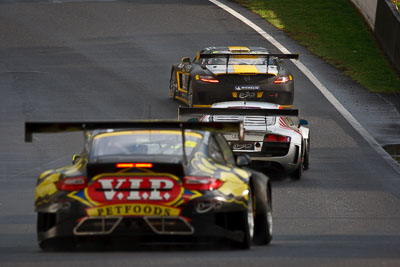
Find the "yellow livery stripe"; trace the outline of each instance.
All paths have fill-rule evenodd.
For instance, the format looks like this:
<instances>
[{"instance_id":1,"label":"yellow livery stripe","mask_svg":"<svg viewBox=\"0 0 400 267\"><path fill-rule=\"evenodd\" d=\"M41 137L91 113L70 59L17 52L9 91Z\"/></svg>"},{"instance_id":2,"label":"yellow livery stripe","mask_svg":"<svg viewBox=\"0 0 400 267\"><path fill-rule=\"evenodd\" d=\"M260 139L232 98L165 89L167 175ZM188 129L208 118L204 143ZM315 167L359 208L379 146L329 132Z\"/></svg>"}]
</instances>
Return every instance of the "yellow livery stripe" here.
<instances>
[{"instance_id":1,"label":"yellow livery stripe","mask_svg":"<svg viewBox=\"0 0 400 267\"><path fill-rule=\"evenodd\" d=\"M259 72L255 65L233 65L234 73L237 74L258 74Z\"/></svg>"},{"instance_id":2,"label":"yellow livery stripe","mask_svg":"<svg viewBox=\"0 0 400 267\"><path fill-rule=\"evenodd\" d=\"M188 105L189 103L187 100L181 97L177 96L175 96L176 99L181 101Z\"/></svg>"},{"instance_id":3,"label":"yellow livery stripe","mask_svg":"<svg viewBox=\"0 0 400 267\"><path fill-rule=\"evenodd\" d=\"M193 105L193 107L211 107L211 105Z\"/></svg>"},{"instance_id":4,"label":"yellow livery stripe","mask_svg":"<svg viewBox=\"0 0 400 267\"><path fill-rule=\"evenodd\" d=\"M250 49L248 47L242 46L230 46L228 47L231 52L250 52Z\"/></svg>"}]
</instances>

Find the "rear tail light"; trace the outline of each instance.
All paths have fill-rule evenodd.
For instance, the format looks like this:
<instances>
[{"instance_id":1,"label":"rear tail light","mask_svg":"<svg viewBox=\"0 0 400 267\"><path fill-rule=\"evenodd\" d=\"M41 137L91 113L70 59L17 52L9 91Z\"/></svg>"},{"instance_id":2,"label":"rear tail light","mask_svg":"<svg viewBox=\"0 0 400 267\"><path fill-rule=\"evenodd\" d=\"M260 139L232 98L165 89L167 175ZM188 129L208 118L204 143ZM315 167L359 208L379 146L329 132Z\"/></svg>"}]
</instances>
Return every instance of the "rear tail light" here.
<instances>
[{"instance_id":1,"label":"rear tail light","mask_svg":"<svg viewBox=\"0 0 400 267\"><path fill-rule=\"evenodd\" d=\"M282 84L286 83L290 80L289 77L290 76L284 76L282 77L278 77L272 82L275 84Z\"/></svg>"},{"instance_id":2,"label":"rear tail light","mask_svg":"<svg viewBox=\"0 0 400 267\"><path fill-rule=\"evenodd\" d=\"M223 182L220 180L214 178L204 177L190 176L186 176L185 175L183 184L185 189L192 190L212 190L217 189L222 186Z\"/></svg>"},{"instance_id":3,"label":"rear tail light","mask_svg":"<svg viewBox=\"0 0 400 267\"><path fill-rule=\"evenodd\" d=\"M79 177L71 177L60 180L56 185L59 190L68 191L75 191L84 189L87 185L87 179L85 176L81 176Z\"/></svg>"},{"instance_id":4,"label":"rear tail light","mask_svg":"<svg viewBox=\"0 0 400 267\"><path fill-rule=\"evenodd\" d=\"M219 83L219 81L216 77L212 76L206 76L201 75L199 76L199 80L200 80L204 82L215 83Z\"/></svg>"},{"instance_id":5,"label":"rear tail light","mask_svg":"<svg viewBox=\"0 0 400 267\"><path fill-rule=\"evenodd\" d=\"M135 168L133 167L140 168L152 168L153 166L153 164L151 163L117 163L116 166L116 168Z\"/></svg>"},{"instance_id":6,"label":"rear tail light","mask_svg":"<svg viewBox=\"0 0 400 267\"><path fill-rule=\"evenodd\" d=\"M291 137L289 136L285 136L270 134L266 134L264 138L264 142L289 142L291 141Z\"/></svg>"}]
</instances>

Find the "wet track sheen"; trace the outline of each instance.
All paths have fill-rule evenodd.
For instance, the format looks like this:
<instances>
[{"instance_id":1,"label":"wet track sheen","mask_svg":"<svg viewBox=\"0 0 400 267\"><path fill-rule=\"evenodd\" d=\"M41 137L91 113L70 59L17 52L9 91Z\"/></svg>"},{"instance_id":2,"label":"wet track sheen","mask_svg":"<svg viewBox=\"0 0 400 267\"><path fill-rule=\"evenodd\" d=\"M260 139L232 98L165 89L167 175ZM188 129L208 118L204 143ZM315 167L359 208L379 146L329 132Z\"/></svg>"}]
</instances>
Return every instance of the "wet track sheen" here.
<instances>
[{"instance_id":1,"label":"wet track sheen","mask_svg":"<svg viewBox=\"0 0 400 267\"><path fill-rule=\"evenodd\" d=\"M35 238L35 215L33 211L34 189L37 175L44 170L69 164L74 153L79 152L82 141L82 134L35 135L34 143L24 143L24 121L118 120L156 118L176 118L178 103L168 98L170 66L184 56L195 56L195 52L207 46L232 45L266 46L274 52L278 52L259 35L227 13L205 0L74 1L70 0L36 1L7 0L0 2L0 266L86 266L90 265L135 266L316 266L400 266L400 177L354 130L324 98L308 79L289 62L285 63L296 79L295 106L301 110L302 117L308 120L311 128L311 166L300 181L273 180L274 239L269 247L255 246L249 251L213 248L203 245L141 247L128 251L95 251L72 253L44 253L39 250ZM328 68L321 62L309 69ZM285 41L285 37L273 29L272 33ZM338 83L343 83L346 79L337 74ZM249 15L268 29L255 15Z\"/></svg>"}]
</instances>

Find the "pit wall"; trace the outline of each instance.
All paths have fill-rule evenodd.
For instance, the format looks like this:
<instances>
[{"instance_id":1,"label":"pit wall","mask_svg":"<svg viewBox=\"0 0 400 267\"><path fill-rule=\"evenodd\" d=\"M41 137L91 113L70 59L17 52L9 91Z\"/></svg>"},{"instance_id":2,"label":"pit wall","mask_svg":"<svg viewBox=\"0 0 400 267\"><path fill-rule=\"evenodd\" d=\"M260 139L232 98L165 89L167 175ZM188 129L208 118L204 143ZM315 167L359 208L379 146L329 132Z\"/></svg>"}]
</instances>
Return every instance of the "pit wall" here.
<instances>
[{"instance_id":1,"label":"pit wall","mask_svg":"<svg viewBox=\"0 0 400 267\"><path fill-rule=\"evenodd\" d=\"M374 29L376 13L377 8L377 4L378 0L350 0L359 10L361 14L362 14L369 25L370 25L371 29Z\"/></svg>"},{"instance_id":2,"label":"pit wall","mask_svg":"<svg viewBox=\"0 0 400 267\"><path fill-rule=\"evenodd\" d=\"M376 38L397 71L400 75L400 15L396 7L392 4L390 0L350 0L359 10L375 34Z\"/></svg>"}]
</instances>

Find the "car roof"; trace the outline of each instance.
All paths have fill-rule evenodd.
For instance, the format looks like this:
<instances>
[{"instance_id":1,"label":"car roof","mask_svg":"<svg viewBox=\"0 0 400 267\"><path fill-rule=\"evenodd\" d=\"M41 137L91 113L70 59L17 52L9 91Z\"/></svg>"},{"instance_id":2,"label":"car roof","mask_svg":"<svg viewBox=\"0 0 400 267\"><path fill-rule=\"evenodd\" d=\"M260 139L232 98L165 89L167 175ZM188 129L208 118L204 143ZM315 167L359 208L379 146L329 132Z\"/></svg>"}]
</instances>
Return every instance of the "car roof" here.
<instances>
[{"instance_id":1,"label":"car roof","mask_svg":"<svg viewBox=\"0 0 400 267\"><path fill-rule=\"evenodd\" d=\"M212 106L210 107L217 108L221 108L240 107L258 108L265 109L280 109L281 106L277 104L267 102L247 101L227 101L225 102L220 102L212 104Z\"/></svg>"},{"instance_id":2,"label":"car roof","mask_svg":"<svg viewBox=\"0 0 400 267\"><path fill-rule=\"evenodd\" d=\"M259 53L269 53L269 52L266 48L262 47L257 47L249 46L251 47L243 46L221 46L219 47L208 47L200 51L200 54L220 54L218 53L225 54L230 53L234 54L239 53L252 53L256 54Z\"/></svg>"}]
</instances>

